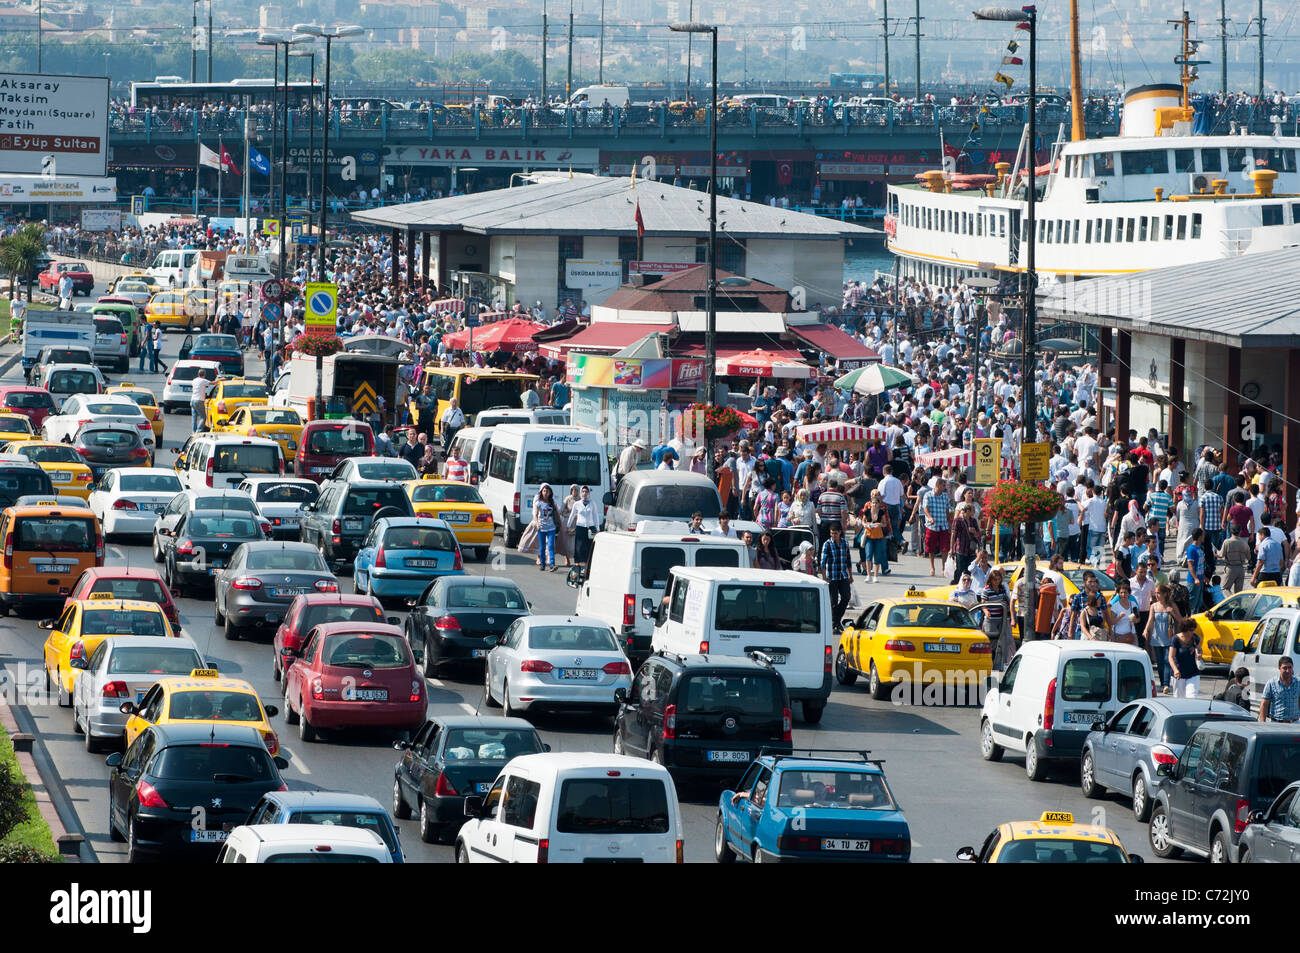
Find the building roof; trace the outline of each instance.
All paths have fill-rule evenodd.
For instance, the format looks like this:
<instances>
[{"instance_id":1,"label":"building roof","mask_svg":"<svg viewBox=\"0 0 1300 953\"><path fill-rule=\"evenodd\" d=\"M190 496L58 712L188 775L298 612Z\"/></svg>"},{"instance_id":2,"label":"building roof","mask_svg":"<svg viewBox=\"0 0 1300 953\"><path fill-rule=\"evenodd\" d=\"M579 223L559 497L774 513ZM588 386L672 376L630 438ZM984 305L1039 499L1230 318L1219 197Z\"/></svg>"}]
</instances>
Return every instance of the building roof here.
<instances>
[{"instance_id":1,"label":"building roof","mask_svg":"<svg viewBox=\"0 0 1300 953\"><path fill-rule=\"evenodd\" d=\"M451 197L364 210L352 214L353 219L364 224L409 231L462 231L486 235L500 234L637 236L635 212L639 203L646 236L700 236L708 233L708 193L642 178L632 189L628 178L563 173L533 174L533 184ZM817 240L854 238L879 231L858 225L719 195L717 201L718 237Z\"/></svg>"},{"instance_id":2,"label":"building roof","mask_svg":"<svg viewBox=\"0 0 1300 953\"><path fill-rule=\"evenodd\" d=\"M653 324L610 322L595 323L562 340L545 342L540 345L540 350L548 356L558 359L564 358L570 350L615 352L635 344L651 334L671 334L677 332L676 324L670 321L663 324Z\"/></svg>"},{"instance_id":3,"label":"building roof","mask_svg":"<svg viewBox=\"0 0 1300 953\"><path fill-rule=\"evenodd\" d=\"M1291 248L1144 271L1132 275L1093 278L1040 292L1039 317L1239 347L1300 347L1300 302L1294 290L1300 278L1300 248Z\"/></svg>"},{"instance_id":4,"label":"building roof","mask_svg":"<svg viewBox=\"0 0 1300 953\"><path fill-rule=\"evenodd\" d=\"M657 311L699 311L701 296L706 295L707 265L699 265L670 275L656 282L638 287L624 285L603 302L602 307L615 310L652 312ZM793 310L788 291L761 281L718 270L717 277L720 284L716 293L717 310L731 312L739 311L752 312L786 313ZM745 284L721 285L726 280Z\"/></svg>"}]
</instances>

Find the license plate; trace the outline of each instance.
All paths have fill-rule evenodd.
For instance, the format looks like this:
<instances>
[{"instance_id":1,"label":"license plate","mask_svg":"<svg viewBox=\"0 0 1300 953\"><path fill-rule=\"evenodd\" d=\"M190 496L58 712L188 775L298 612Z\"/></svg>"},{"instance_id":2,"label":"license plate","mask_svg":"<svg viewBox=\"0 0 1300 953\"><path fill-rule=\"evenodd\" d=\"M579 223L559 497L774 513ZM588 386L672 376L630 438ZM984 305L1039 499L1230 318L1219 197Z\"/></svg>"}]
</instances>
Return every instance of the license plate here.
<instances>
[{"instance_id":1,"label":"license plate","mask_svg":"<svg viewBox=\"0 0 1300 953\"><path fill-rule=\"evenodd\" d=\"M471 658L486 658L489 650L485 649L472 649L471 654Z\"/></svg>"},{"instance_id":2,"label":"license plate","mask_svg":"<svg viewBox=\"0 0 1300 953\"><path fill-rule=\"evenodd\" d=\"M823 838L821 842L821 850L869 852L871 841L867 840L836 838Z\"/></svg>"},{"instance_id":3,"label":"license plate","mask_svg":"<svg viewBox=\"0 0 1300 953\"><path fill-rule=\"evenodd\" d=\"M474 785L475 792L480 794L489 792L492 782L479 782Z\"/></svg>"},{"instance_id":4,"label":"license plate","mask_svg":"<svg viewBox=\"0 0 1300 953\"><path fill-rule=\"evenodd\" d=\"M227 838L227 832L223 830L192 830L190 839L192 843L223 843Z\"/></svg>"},{"instance_id":5,"label":"license plate","mask_svg":"<svg viewBox=\"0 0 1300 953\"><path fill-rule=\"evenodd\" d=\"M68 572L74 568L72 564L52 563L46 563L36 565L37 571L41 573L56 574Z\"/></svg>"},{"instance_id":6,"label":"license plate","mask_svg":"<svg viewBox=\"0 0 1300 953\"><path fill-rule=\"evenodd\" d=\"M414 558L404 560L404 566L412 568L437 568L438 564L438 560L434 559L427 559Z\"/></svg>"},{"instance_id":7,"label":"license plate","mask_svg":"<svg viewBox=\"0 0 1300 953\"><path fill-rule=\"evenodd\" d=\"M297 528L299 525L299 520L296 518L283 518L281 521L281 526L285 528Z\"/></svg>"},{"instance_id":8,"label":"license plate","mask_svg":"<svg viewBox=\"0 0 1300 953\"><path fill-rule=\"evenodd\" d=\"M1074 724L1086 724L1090 725L1094 722L1099 721L1104 721L1106 717L1102 712L1093 712L1067 711L1064 718L1065 723Z\"/></svg>"},{"instance_id":9,"label":"license plate","mask_svg":"<svg viewBox=\"0 0 1300 953\"><path fill-rule=\"evenodd\" d=\"M443 514L443 517L447 523L468 523L470 520L470 516L468 513L456 512Z\"/></svg>"},{"instance_id":10,"label":"license plate","mask_svg":"<svg viewBox=\"0 0 1300 953\"><path fill-rule=\"evenodd\" d=\"M55 471L51 473L51 481L57 483L66 483L72 481L72 473L67 471Z\"/></svg>"},{"instance_id":11,"label":"license plate","mask_svg":"<svg viewBox=\"0 0 1300 953\"><path fill-rule=\"evenodd\" d=\"M137 704L141 703L145 692L144 690L138 690L137 693L137 698L136 702Z\"/></svg>"},{"instance_id":12,"label":"license plate","mask_svg":"<svg viewBox=\"0 0 1300 953\"><path fill-rule=\"evenodd\" d=\"M148 511L156 513L161 513L165 507L165 503L138 503L138 509L142 511Z\"/></svg>"},{"instance_id":13,"label":"license plate","mask_svg":"<svg viewBox=\"0 0 1300 953\"><path fill-rule=\"evenodd\" d=\"M557 669L556 672L558 678L562 680L598 680L602 671L598 669L580 668L572 669Z\"/></svg>"},{"instance_id":14,"label":"license plate","mask_svg":"<svg viewBox=\"0 0 1300 953\"><path fill-rule=\"evenodd\" d=\"M346 520L343 523L343 527L345 531L361 531L364 527L364 520L356 519Z\"/></svg>"},{"instance_id":15,"label":"license plate","mask_svg":"<svg viewBox=\"0 0 1300 953\"><path fill-rule=\"evenodd\" d=\"M333 471L333 467L329 466L315 466L311 468L312 472L319 473L328 473Z\"/></svg>"},{"instance_id":16,"label":"license plate","mask_svg":"<svg viewBox=\"0 0 1300 953\"><path fill-rule=\"evenodd\" d=\"M355 700L366 701L388 701L388 691L385 689L357 689L354 694Z\"/></svg>"},{"instance_id":17,"label":"license plate","mask_svg":"<svg viewBox=\"0 0 1300 953\"><path fill-rule=\"evenodd\" d=\"M214 577L220 572L220 568L216 567L212 567L208 569L208 574Z\"/></svg>"},{"instance_id":18,"label":"license plate","mask_svg":"<svg viewBox=\"0 0 1300 953\"><path fill-rule=\"evenodd\" d=\"M960 653L961 649L960 643L924 643L924 650L928 652L947 653Z\"/></svg>"},{"instance_id":19,"label":"license plate","mask_svg":"<svg viewBox=\"0 0 1300 953\"><path fill-rule=\"evenodd\" d=\"M278 624L278 614L272 613L268 613L265 617L265 622L268 624Z\"/></svg>"},{"instance_id":20,"label":"license plate","mask_svg":"<svg viewBox=\"0 0 1300 953\"><path fill-rule=\"evenodd\" d=\"M305 594L310 590L304 587L294 587L292 588L274 588L270 589L270 595L274 598L288 598Z\"/></svg>"},{"instance_id":21,"label":"license plate","mask_svg":"<svg viewBox=\"0 0 1300 953\"><path fill-rule=\"evenodd\" d=\"M750 756L748 752L744 751L724 750L708 750L706 753L706 760L710 762L740 763L750 761Z\"/></svg>"}]
</instances>

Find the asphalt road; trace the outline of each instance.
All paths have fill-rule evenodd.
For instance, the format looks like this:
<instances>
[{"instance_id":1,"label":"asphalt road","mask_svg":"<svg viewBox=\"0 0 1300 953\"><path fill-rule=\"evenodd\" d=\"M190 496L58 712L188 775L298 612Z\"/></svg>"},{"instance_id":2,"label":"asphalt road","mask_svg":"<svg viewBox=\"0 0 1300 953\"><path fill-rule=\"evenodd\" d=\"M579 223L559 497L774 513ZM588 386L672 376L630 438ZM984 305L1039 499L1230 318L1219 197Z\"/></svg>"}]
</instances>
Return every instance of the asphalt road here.
<instances>
[{"instance_id":1,"label":"asphalt road","mask_svg":"<svg viewBox=\"0 0 1300 953\"><path fill-rule=\"evenodd\" d=\"M821 723L814 728L795 721L795 746L866 749L885 761L884 770L911 826L914 862L949 862L960 845L979 844L992 827L1008 820L1036 818L1045 810L1062 810L1114 828L1129 849L1151 860L1145 825L1137 824L1125 800L1086 800L1079 791L1077 769L1062 769L1044 784L1027 780L1019 757L998 764L981 761L978 743L978 708L903 706L872 700L860 681L854 688L836 687ZM33 618L0 618L0 663L31 716L74 805L89 848L102 861L123 861L126 845L112 843L107 836L107 772L102 755L88 755L72 726L70 710L59 708L40 686L41 650L46 635ZM342 790L369 795L389 806L396 756L389 736L324 734L321 742L303 743L280 715L273 720L290 767L283 773L290 788ZM280 686L272 679L269 634L255 641L228 642L213 624L211 601L187 598L179 600L183 629L223 673L249 680L267 703L280 705ZM502 572L520 584L538 613L571 613L576 599L559 573L540 575L529 556L502 552L499 540L488 562L468 564L471 571ZM611 751L611 720L571 714L537 719L542 738L556 751ZM687 862L712 862L712 838L716 809L716 792L686 791L682 802ZM483 711L482 670L467 670L452 677L429 681L430 712L453 714ZM905 557L886 583L859 586L860 598L901 595L911 580L931 582L922 560ZM452 862L453 848L422 844L415 821L398 822L409 861ZM147 539L133 544L109 544L107 563L153 566ZM188 415L167 415L164 448L176 447L189 433ZM130 379L161 393L163 377L133 373ZM173 361L181 335L166 335L165 363ZM1203 678L1203 692L1218 691L1218 682ZM5 383L20 378L17 367L4 376ZM249 355L250 376L261 365ZM171 458L165 449L157 462L166 466ZM352 591L351 579L342 578L341 589Z\"/></svg>"}]
</instances>

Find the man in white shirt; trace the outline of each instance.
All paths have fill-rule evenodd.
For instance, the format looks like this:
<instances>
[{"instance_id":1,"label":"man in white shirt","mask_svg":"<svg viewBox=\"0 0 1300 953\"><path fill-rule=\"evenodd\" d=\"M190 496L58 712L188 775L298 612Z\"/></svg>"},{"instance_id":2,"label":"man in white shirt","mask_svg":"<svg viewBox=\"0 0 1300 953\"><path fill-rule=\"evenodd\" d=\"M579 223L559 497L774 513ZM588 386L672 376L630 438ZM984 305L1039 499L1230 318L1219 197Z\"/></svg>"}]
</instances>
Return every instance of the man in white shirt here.
<instances>
[{"instance_id":1,"label":"man in white shirt","mask_svg":"<svg viewBox=\"0 0 1300 953\"><path fill-rule=\"evenodd\" d=\"M1093 487L1088 487L1087 498L1082 506L1081 515L1082 521L1087 534L1084 540L1084 547L1083 556L1085 560L1091 557L1094 547L1101 547L1105 538L1106 530L1105 511L1106 507L1105 500L1099 495Z\"/></svg>"},{"instance_id":2,"label":"man in white shirt","mask_svg":"<svg viewBox=\"0 0 1300 953\"><path fill-rule=\"evenodd\" d=\"M448 407L443 413L440 419L443 439L443 451L445 457L456 434L466 423L464 412L459 406L458 400L452 397Z\"/></svg>"},{"instance_id":3,"label":"man in white shirt","mask_svg":"<svg viewBox=\"0 0 1300 953\"><path fill-rule=\"evenodd\" d=\"M901 480L893 474L893 466L887 463L883 468L883 476L877 488L881 492L882 500L886 504L894 539L901 544L903 529L901 515L901 508L904 490Z\"/></svg>"},{"instance_id":4,"label":"man in white shirt","mask_svg":"<svg viewBox=\"0 0 1300 953\"><path fill-rule=\"evenodd\" d=\"M205 402L209 387L209 382L206 377L207 371L201 369L192 382L190 403L192 418L192 430L196 433L202 429L205 421Z\"/></svg>"}]
</instances>

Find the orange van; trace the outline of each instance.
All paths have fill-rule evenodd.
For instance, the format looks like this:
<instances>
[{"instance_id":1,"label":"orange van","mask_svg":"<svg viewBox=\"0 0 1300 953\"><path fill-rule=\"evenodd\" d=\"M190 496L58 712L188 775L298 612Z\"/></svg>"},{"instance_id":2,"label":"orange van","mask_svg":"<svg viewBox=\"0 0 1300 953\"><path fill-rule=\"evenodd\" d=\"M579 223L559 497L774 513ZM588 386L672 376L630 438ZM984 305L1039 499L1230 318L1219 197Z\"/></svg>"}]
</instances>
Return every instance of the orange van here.
<instances>
[{"instance_id":1,"label":"orange van","mask_svg":"<svg viewBox=\"0 0 1300 953\"><path fill-rule=\"evenodd\" d=\"M10 610L31 605L61 607L76 580L85 569L104 565L104 543L98 520L89 509L38 505L34 506L11 506L0 513L0 534L4 547L3 558L0 562L0 615L8 615Z\"/></svg>"}]
</instances>

